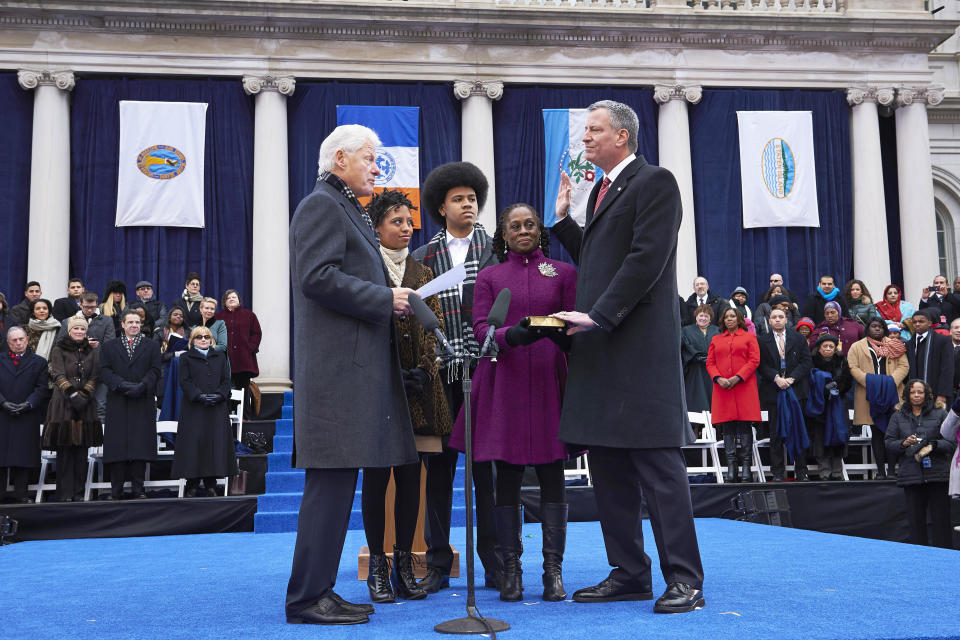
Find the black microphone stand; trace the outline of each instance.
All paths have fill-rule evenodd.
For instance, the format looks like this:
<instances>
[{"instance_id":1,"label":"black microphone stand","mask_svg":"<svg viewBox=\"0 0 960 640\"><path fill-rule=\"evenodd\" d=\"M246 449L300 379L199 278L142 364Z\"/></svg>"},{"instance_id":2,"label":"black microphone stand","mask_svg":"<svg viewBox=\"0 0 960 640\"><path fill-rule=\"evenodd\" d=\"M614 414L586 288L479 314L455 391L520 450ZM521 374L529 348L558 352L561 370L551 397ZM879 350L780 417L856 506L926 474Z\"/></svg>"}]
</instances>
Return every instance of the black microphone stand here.
<instances>
[{"instance_id":1,"label":"black microphone stand","mask_svg":"<svg viewBox=\"0 0 960 640\"><path fill-rule=\"evenodd\" d=\"M463 355L463 366L462 385L464 402L465 456L465 492L466 528L467 596L466 608L467 616L438 623L434 628L437 633L466 635L473 634L490 634L495 638L497 632L509 630L511 625L503 621L482 616L476 608L474 580L474 537L472 461L472 432L471 395L472 385L470 369L473 360L479 360L484 355L474 356L468 352Z\"/></svg>"}]
</instances>

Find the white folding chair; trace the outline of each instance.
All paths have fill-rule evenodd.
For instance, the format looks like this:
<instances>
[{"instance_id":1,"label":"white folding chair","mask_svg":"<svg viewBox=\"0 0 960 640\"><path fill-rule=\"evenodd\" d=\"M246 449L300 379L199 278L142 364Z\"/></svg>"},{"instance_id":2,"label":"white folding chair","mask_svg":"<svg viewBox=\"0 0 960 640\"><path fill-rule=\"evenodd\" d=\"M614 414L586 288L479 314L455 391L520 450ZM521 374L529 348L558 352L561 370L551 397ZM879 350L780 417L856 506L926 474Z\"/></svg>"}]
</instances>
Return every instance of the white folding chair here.
<instances>
[{"instance_id":1,"label":"white folding chair","mask_svg":"<svg viewBox=\"0 0 960 640\"><path fill-rule=\"evenodd\" d=\"M244 389L232 389L230 400L233 402L239 402L229 417L231 424L233 427L234 438L238 441L242 441L242 417L244 408L245 394ZM224 488L224 496L229 495L229 488L230 478L225 476L222 481ZM221 479L217 479L217 484L221 484Z\"/></svg>"},{"instance_id":2,"label":"white folding chair","mask_svg":"<svg viewBox=\"0 0 960 640\"><path fill-rule=\"evenodd\" d=\"M582 454L575 459L575 468L564 468L564 478L578 478L576 479L586 478L587 484L586 486L592 486L592 478L589 467L587 454Z\"/></svg>"},{"instance_id":3,"label":"white folding chair","mask_svg":"<svg viewBox=\"0 0 960 640\"><path fill-rule=\"evenodd\" d=\"M109 481L104 481L103 462L103 456L102 447L97 447L88 454L88 468L84 499L88 502L91 498L92 490L110 489L112 485ZM176 421L158 421L156 425L157 441L157 451L158 461L166 459L172 460L174 453L174 449L168 449L165 442L160 438L159 433L176 433L178 424ZM151 480L149 462L144 483L144 488L165 487L178 489L178 497L182 498L184 494L185 480L177 478L161 480ZM94 482L93 478L95 468L99 470L98 477L100 481Z\"/></svg>"},{"instance_id":4,"label":"white folding chair","mask_svg":"<svg viewBox=\"0 0 960 640\"><path fill-rule=\"evenodd\" d=\"M709 473L714 475L718 484L724 483L723 475L719 460L718 446L722 446L717 442L716 433L710 419L710 412L705 411L701 412L688 412L688 418L691 423L702 425L700 437L689 445L682 448L701 451L701 466L687 466L687 475Z\"/></svg>"},{"instance_id":5,"label":"white folding chair","mask_svg":"<svg viewBox=\"0 0 960 640\"><path fill-rule=\"evenodd\" d=\"M44 491L53 491L57 488L55 483L47 483L46 479L51 463L56 462L56 453L52 450L41 450L41 468L37 484L28 486L28 491L35 491L35 503L42 503L42 495ZM42 437L43 424L40 427Z\"/></svg>"},{"instance_id":6,"label":"white folding chair","mask_svg":"<svg viewBox=\"0 0 960 640\"><path fill-rule=\"evenodd\" d=\"M849 480L849 471L857 475L862 475L864 479L869 479L871 474L876 471L876 465L872 455L872 429L870 425L862 425L862 434L857 436L851 435L848 440L848 453L855 447L860 447L860 458L861 462L857 463L843 461L843 480ZM852 430L855 411L850 409L848 412L849 420L848 424Z\"/></svg>"}]
</instances>

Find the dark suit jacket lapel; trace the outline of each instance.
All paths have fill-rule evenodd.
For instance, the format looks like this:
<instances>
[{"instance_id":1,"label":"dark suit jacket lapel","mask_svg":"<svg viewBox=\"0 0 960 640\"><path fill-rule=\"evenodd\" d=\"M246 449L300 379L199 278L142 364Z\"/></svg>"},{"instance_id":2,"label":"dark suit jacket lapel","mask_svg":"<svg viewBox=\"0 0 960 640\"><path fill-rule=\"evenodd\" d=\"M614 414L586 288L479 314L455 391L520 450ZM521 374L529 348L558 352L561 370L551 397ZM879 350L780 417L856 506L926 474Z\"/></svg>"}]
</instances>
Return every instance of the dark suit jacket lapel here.
<instances>
[{"instance_id":1,"label":"dark suit jacket lapel","mask_svg":"<svg viewBox=\"0 0 960 640\"><path fill-rule=\"evenodd\" d=\"M6 355L2 356L4 357L0 357L0 363L6 370L15 375L19 374L19 367L13 364L12 360Z\"/></svg>"},{"instance_id":2,"label":"dark suit jacket lapel","mask_svg":"<svg viewBox=\"0 0 960 640\"><path fill-rule=\"evenodd\" d=\"M326 189L331 192L344 210L346 216L357 228L361 234L371 245L377 252L379 257L379 249L375 234L360 216L360 213L356 210L351 202L337 189L328 183L318 179L316 189Z\"/></svg>"},{"instance_id":3,"label":"dark suit jacket lapel","mask_svg":"<svg viewBox=\"0 0 960 640\"><path fill-rule=\"evenodd\" d=\"M586 228L591 227L595 220L604 214L618 197L629 181L637 172L641 168L647 164L643 156L638 155L634 161L627 165L616 179L610 186L602 201L594 214L590 217L590 212L593 208L596 198L599 193L599 186L595 186L595 192L592 192L588 202L588 217Z\"/></svg>"}]
</instances>

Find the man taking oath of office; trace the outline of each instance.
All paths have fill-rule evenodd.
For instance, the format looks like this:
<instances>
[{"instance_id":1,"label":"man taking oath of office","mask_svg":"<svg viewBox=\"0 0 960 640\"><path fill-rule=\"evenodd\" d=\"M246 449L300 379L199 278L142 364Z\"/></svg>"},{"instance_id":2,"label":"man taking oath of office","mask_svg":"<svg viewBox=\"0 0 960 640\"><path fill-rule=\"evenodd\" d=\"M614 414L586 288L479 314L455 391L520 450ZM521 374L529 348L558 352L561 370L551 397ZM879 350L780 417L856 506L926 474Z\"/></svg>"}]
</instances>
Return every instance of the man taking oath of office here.
<instances>
[{"instance_id":1,"label":"man taking oath of office","mask_svg":"<svg viewBox=\"0 0 960 640\"><path fill-rule=\"evenodd\" d=\"M577 603L653 599L650 557L644 552L641 525L641 499L644 494L667 588L653 608L657 613L681 613L703 608L703 571L697 542L688 481L681 447L695 440L687 417L680 350L680 324L676 269L676 247L682 212L680 193L672 174L637 155L639 122L636 113L625 104L604 100L590 106L584 138L586 159L604 171L603 183L594 187L588 201L584 229L568 216L571 182L563 173L557 202L555 234L579 266L575 310L554 314L568 324L573 340L566 391L559 429L560 440L588 448L596 501L608 558L613 570L601 583L573 593Z\"/></svg>"}]
</instances>

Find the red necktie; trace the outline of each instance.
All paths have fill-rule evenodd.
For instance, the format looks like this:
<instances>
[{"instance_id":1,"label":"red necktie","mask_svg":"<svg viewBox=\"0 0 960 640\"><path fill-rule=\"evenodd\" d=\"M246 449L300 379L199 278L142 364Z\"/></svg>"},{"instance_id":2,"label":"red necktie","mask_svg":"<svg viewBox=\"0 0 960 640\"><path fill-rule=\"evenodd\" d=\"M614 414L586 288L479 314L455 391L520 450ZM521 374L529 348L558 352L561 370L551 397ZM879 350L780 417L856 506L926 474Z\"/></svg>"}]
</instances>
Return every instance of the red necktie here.
<instances>
[{"instance_id":1,"label":"red necktie","mask_svg":"<svg viewBox=\"0 0 960 640\"><path fill-rule=\"evenodd\" d=\"M598 210L601 203L606 194L609 189L611 182L609 178L605 176L602 182L601 187L598 193L597 199L595 204L594 213Z\"/></svg>"},{"instance_id":2,"label":"red necktie","mask_svg":"<svg viewBox=\"0 0 960 640\"><path fill-rule=\"evenodd\" d=\"M128 339L129 343L129 347L132 348L133 346L133 339Z\"/></svg>"}]
</instances>

